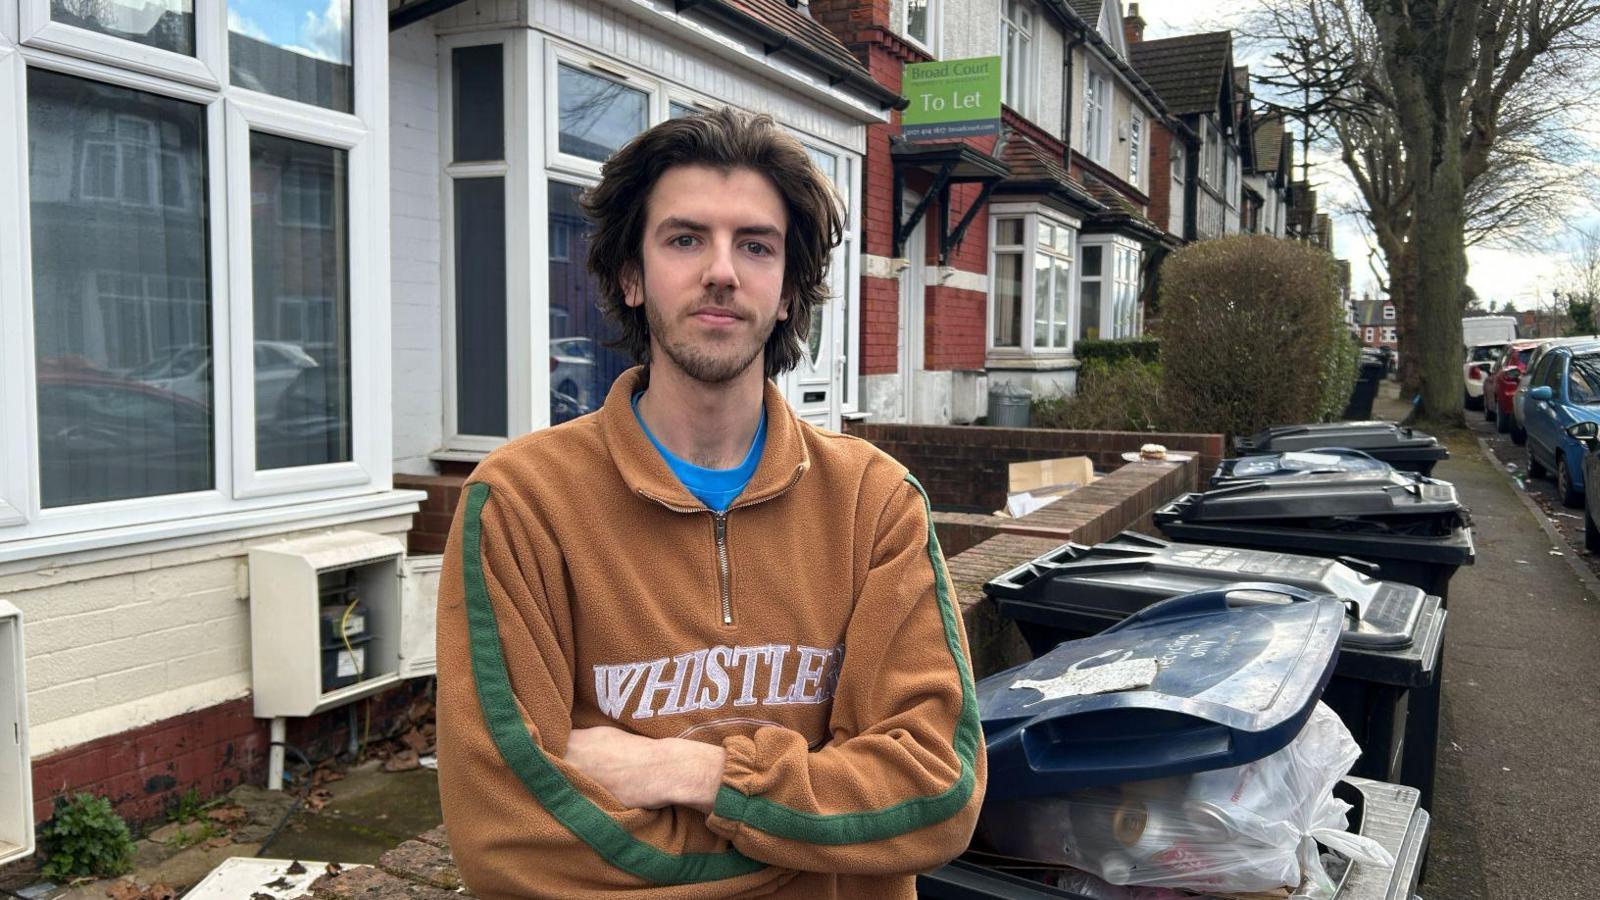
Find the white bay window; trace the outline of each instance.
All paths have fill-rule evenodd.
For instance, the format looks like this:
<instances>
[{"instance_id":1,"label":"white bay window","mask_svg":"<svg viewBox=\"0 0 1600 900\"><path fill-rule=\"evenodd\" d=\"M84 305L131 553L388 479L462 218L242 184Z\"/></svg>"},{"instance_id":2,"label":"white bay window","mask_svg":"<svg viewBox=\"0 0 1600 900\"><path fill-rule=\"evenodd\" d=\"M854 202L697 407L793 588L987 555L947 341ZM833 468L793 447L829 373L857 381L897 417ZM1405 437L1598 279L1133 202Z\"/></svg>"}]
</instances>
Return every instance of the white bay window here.
<instances>
[{"instance_id":1,"label":"white bay window","mask_svg":"<svg viewBox=\"0 0 1600 900\"><path fill-rule=\"evenodd\" d=\"M22 0L19 16L0 26L0 182L22 188L0 197L0 496L0 558L36 553L37 539L215 518L217 525L273 507L346 500L388 492L390 475L387 278L386 9L378 0L309 0L291 17L269 0Z\"/></svg>"},{"instance_id":2,"label":"white bay window","mask_svg":"<svg viewBox=\"0 0 1600 900\"><path fill-rule=\"evenodd\" d=\"M1077 223L1030 205L998 204L991 206L991 281L989 349L992 356L1067 355L1072 345L1073 269Z\"/></svg>"},{"instance_id":3,"label":"white bay window","mask_svg":"<svg viewBox=\"0 0 1600 900\"><path fill-rule=\"evenodd\" d=\"M1141 251L1139 245L1125 238L1101 235L1084 236L1080 242L1081 265L1079 278L1078 339L1111 339L1131 337L1138 333L1138 305Z\"/></svg>"}]
</instances>

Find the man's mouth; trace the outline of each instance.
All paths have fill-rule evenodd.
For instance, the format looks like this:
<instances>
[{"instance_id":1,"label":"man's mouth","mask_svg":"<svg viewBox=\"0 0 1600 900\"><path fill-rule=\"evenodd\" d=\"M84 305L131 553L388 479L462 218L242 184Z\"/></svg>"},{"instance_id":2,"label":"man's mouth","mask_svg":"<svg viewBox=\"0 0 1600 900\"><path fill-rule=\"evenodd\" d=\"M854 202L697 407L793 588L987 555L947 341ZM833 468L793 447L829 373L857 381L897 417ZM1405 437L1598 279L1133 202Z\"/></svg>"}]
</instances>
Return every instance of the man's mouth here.
<instances>
[{"instance_id":1,"label":"man's mouth","mask_svg":"<svg viewBox=\"0 0 1600 900\"><path fill-rule=\"evenodd\" d=\"M695 311L690 315L709 324L730 324L742 320L742 316L734 310L726 308L706 307Z\"/></svg>"}]
</instances>

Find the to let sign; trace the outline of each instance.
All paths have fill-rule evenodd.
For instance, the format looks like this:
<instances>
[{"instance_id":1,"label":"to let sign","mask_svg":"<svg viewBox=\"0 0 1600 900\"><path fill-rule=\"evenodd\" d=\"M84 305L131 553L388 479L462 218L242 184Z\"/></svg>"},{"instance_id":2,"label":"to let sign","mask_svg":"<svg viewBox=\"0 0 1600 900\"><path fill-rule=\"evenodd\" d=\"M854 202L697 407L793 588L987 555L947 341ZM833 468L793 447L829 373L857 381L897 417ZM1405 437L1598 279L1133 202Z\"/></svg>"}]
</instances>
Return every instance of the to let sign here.
<instances>
[{"instance_id":1,"label":"to let sign","mask_svg":"<svg viewBox=\"0 0 1600 900\"><path fill-rule=\"evenodd\" d=\"M910 104L902 113L902 135L910 141L966 137L998 133L1001 114L1001 58L995 56L905 65L902 85Z\"/></svg>"}]
</instances>

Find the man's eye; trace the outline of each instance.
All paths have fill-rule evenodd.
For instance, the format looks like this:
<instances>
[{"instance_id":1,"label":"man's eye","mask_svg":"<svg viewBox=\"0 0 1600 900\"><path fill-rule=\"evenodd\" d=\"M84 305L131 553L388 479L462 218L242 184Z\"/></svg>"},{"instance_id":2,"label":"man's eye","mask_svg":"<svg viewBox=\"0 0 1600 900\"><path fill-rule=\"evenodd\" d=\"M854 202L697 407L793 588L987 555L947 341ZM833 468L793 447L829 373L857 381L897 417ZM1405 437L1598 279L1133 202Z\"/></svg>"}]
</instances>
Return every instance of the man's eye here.
<instances>
[{"instance_id":1,"label":"man's eye","mask_svg":"<svg viewBox=\"0 0 1600 900\"><path fill-rule=\"evenodd\" d=\"M678 235L669 241L669 245L680 247L692 247L697 240L694 235Z\"/></svg>"},{"instance_id":2,"label":"man's eye","mask_svg":"<svg viewBox=\"0 0 1600 900\"><path fill-rule=\"evenodd\" d=\"M772 252L771 248L764 244L757 242L748 242L746 245L747 250L758 256L765 255L770 255Z\"/></svg>"}]
</instances>

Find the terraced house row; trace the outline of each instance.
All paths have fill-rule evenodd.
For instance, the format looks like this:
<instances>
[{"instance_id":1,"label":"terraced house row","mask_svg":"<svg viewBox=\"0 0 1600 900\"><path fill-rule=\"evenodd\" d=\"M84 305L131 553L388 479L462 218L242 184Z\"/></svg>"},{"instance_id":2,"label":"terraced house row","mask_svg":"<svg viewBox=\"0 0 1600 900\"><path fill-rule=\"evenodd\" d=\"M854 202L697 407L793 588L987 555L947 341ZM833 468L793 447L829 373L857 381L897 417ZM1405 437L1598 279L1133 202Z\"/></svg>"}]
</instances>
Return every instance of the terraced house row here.
<instances>
[{"instance_id":1,"label":"terraced house row","mask_svg":"<svg viewBox=\"0 0 1600 900\"><path fill-rule=\"evenodd\" d=\"M802 141L844 199L848 231L832 262L833 300L812 327L807 358L780 386L811 422L969 423L984 417L989 386L1014 381L1040 392L1073 389L1078 341L1138 336L1149 322L1160 259L1182 243L1240 231L1326 237L1303 186L1291 190L1292 136L1279 119L1259 114L1226 33L1146 39L1136 3L1085 0L4 0L0 13L0 593L24 627L0 631L0 710L18 723L3 774L33 793L0 821L0 857L62 791L96 790L141 819L195 783L206 792L278 772L287 745L308 746L343 729L351 702L427 681L438 554L466 473L495 446L595 409L626 361L611 348L584 265L588 233L577 201L609 154L655 122L724 104L771 114ZM992 133L955 140L904 139L905 67L926 61L998 58L1003 106ZM359 647L331 640L317 610L361 600L367 615Z\"/></svg>"}]
</instances>

